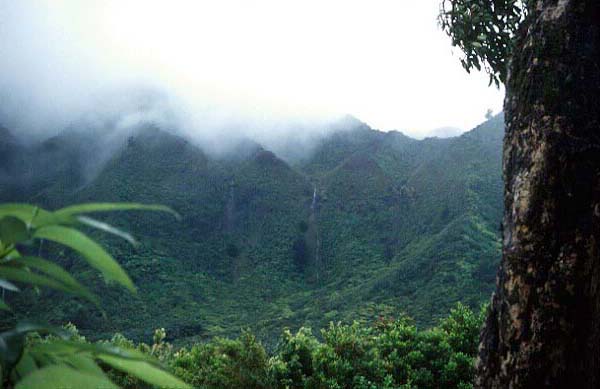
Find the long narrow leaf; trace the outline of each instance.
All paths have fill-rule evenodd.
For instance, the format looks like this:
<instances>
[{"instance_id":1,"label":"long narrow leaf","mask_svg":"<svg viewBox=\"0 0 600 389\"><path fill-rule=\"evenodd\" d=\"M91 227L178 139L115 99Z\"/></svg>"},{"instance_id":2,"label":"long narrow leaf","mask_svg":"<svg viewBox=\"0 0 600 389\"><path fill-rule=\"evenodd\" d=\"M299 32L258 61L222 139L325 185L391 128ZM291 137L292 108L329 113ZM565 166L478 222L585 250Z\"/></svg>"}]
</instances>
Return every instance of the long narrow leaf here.
<instances>
[{"instance_id":1,"label":"long narrow leaf","mask_svg":"<svg viewBox=\"0 0 600 389\"><path fill-rule=\"evenodd\" d=\"M23 354L14 368L13 372L18 377L22 378L38 369L36 362L26 349Z\"/></svg>"},{"instance_id":2,"label":"long narrow leaf","mask_svg":"<svg viewBox=\"0 0 600 389\"><path fill-rule=\"evenodd\" d=\"M29 234L26 223L18 218L13 216L6 216L0 219L0 239L4 245L9 245L25 241L29 239Z\"/></svg>"},{"instance_id":3,"label":"long narrow leaf","mask_svg":"<svg viewBox=\"0 0 600 389\"><path fill-rule=\"evenodd\" d=\"M36 212L37 207L29 204L11 203L0 204L0 217L11 216L18 218L26 223L30 222L32 218Z\"/></svg>"},{"instance_id":4,"label":"long narrow leaf","mask_svg":"<svg viewBox=\"0 0 600 389\"><path fill-rule=\"evenodd\" d=\"M34 237L53 241L69 247L73 249L82 255L90 265L102 273L107 281L116 281L131 291L135 293L135 288L130 278L117 262L98 244L84 234L73 228L51 225L39 229L35 232Z\"/></svg>"},{"instance_id":5,"label":"long narrow leaf","mask_svg":"<svg viewBox=\"0 0 600 389\"><path fill-rule=\"evenodd\" d=\"M91 357L97 357L101 355L113 356L118 358L139 361L143 361L158 366L158 362L152 357L137 350L128 349L107 344L98 344L84 343L58 339L51 342L38 344L31 350L35 355L52 354L62 357L75 354L80 355L87 355Z\"/></svg>"},{"instance_id":6,"label":"long narrow leaf","mask_svg":"<svg viewBox=\"0 0 600 389\"><path fill-rule=\"evenodd\" d=\"M76 347L65 347L64 343L71 344L74 342L59 340L52 340L42 343L36 343L30 346L16 367L18 369L24 357L27 355L33 363L39 366L39 368L49 365L54 365L58 364L67 365L79 371L90 374L104 376L103 371L94 360L94 355L90 352L84 352Z\"/></svg>"},{"instance_id":7,"label":"long narrow leaf","mask_svg":"<svg viewBox=\"0 0 600 389\"><path fill-rule=\"evenodd\" d=\"M9 306L1 299L0 300L0 310L5 310L9 311L11 310Z\"/></svg>"},{"instance_id":8,"label":"long narrow leaf","mask_svg":"<svg viewBox=\"0 0 600 389\"><path fill-rule=\"evenodd\" d=\"M59 217L71 216L88 213L131 210L137 210L160 211L169 213L173 215L178 219L181 218L179 214L167 206L152 204L128 203L91 203L85 204L75 205L63 208L56 211L53 214Z\"/></svg>"},{"instance_id":9,"label":"long narrow leaf","mask_svg":"<svg viewBox=\"0 0 600 389\"><path fill-rule=\"evenodd\" d=\"M25 337L26 333L21 333L15 330L0 333L0 366L3 372L10 372L19 359L23 352L25 345Z\"/></svg>"},{"instance_id":10,"label":"long narrow leaf","mask_svg":"<svg viewBox=\"0 0 600 389\"><path fill-rule=\"evenodd\" d=\"M70 287L60 282L45 276L21 268L9 266L0 266L0 277L13 281L27 284L35 286L42 286L70 293L75 293Z\"/></svg>"},{"instance_id":11,"label":"long narrow leaf","mask_svg":"<svg viewBox=\"0 0 600 389\"><path fill-rule=\"evenodd\" d=\"M44 334L52 334L61 338L65 338L69 336L69 333L65 330L63 328L34 322L26 321L19 321L12 331L20 333L38 332Z\"/></svg>"},{"instance_id":12,"label":"long narrow leaf","mask_svg":"<svg viewBox=\"0 0 600 389\"><path fill-rule=\"evenodd\" d=\"M30 204L12 203L7 203L3 204L0 204L0 218L7 216L16 217L28 225L34 227L36 227L48 224L52 222L53 217L52 213Z\"/></svg>"},{"instance_id":13,"label":"long narrow leaf","mask_svg":"<svg viewBox=\"0 0 600 389\"><path fill-rule=\"evenodd\" d=\"M64 365L53 365L35 371L28 375L15 386L16 389L37 389L41 388L50 389L71 389L90 388L117 389L118 387L114 384L105 376L103 377L98 375L81 372Z\"/></svg>"},{"instance_id":14,"label":"long narrow leaf","mask_svg":"<svg viewBox=\"0 0 600 389\"><path fill-rule=\"evenodd\" d=\"M95 296L60 266L54 263L44 259L36 257L22 257L12 261L14 264L23 265L37 270L43 273L57 281L62 283L69 289L71 293L77 294L87 299L96 304L99 304L97 297Z\"/></svg>"},{"instance_id":15,"label":"long narrow leaf","mask_svg":"<svg viewBox=\"0 0 600 389\"><path fill-rule=\"evenodd\" d=\"M64 358L63 360L65 363L79 371L85 372L86 373L100 376L104 376L104 372L102 370L91 357L87 357L80 354L74 354Z\"/></svg>"},{"instance_id":16,"label":"long narrow leaf","mask_svg":"<svg viewBox=\"0 0 600 389\"><path fill-rule=\"evenodd\" d=\"M98 358L116 369L120 370L136 377L148 383L159 387L174 388L191 388L190 386L167 372L157 367L142 361L129 360L111 356L101 355Z\"/></svg>"},{"instance_id":17,"label":"long narrow leaf","mask_svg":"<svg viewBox=\"0 0 600 389\"><path fill-rule=\"evenodd\" d=\"M0 364L2 368L2 371L8 372L12 370L13 366L18 362L23 353L25 342L25 338L29 332L33 332L48 333L60 336L64 336L65 331L55 327L40 325L28 322L19 322L12 330L0 333Z\"/></svg>"},{"instance_id":18,"label":"long narrow leaf","mask_svg":"<svg viewBox=\"0 0 600 389\"><path fill-rule=\"evenodd\" d=\"M0 288L1 288L12 291L17 292L19 291L19 288L13 284L8 281L4 279L0 278Z\"/></svg>"},{"instance_id":19,"label":"long narrow leaf","mask_svg":"<svg viewBox=\"0 0 600 389\"><path fill-rule=\"evenodd\" d=\"M119 237L127 241L131 244L135 246L138 244L132 235L106 223L86 216L77 216L75 219L79 222L90 227L98 229L102 231Z\"/></svg>"}]
</instances>

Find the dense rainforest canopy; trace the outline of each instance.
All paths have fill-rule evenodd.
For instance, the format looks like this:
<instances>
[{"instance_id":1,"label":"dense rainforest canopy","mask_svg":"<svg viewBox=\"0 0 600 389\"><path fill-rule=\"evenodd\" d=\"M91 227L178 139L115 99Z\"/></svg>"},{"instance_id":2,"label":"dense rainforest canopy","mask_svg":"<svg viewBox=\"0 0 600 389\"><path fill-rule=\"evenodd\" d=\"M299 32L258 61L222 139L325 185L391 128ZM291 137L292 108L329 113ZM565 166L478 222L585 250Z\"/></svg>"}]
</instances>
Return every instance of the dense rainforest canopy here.
<instances>
[{"instance_id":1,"label":"dense rainforest canopy","mask_svg":"<svg viewBox=\"0 0 600 389\"><path fill-rule=\"evenodd\" d=\"M120 206L103 203L48 212L36 206L5 204L0 208L0 268L4 333L0 333L0 364L4 384L19 387L81 385L139 387L143 385L217 387L537 387L596 387L600 381L600 296L598 292L600 155L597 135L599 116L600 4L590 0L490 1L456 0L441 2L440 25L464 54L462 64L467 71L485 69L493 83L506 85L505 116L496 117L458 138L413 140L398 132L380 133L351 118L338 124L307 153L278 155L249 140L227 158L210 156L189 141L153 126L142 126L127 138L119 139L110 154L99 153L97 138L73 128L38 144L20 144L7 128L0 128L0 201L28 202L55 210L68 204L102 200L165 204L178 211L183 219L175 222L156 215L120 214L96 221L87 214ZM473 314L491 293L500 252L502 260L490 308ZM134 242L129 230L141 238L136 248L98 233L95 229ZM61 324L71 321L65 328L28 324L23 318ZM112 280L139 294L129 294L100 282ZM501 158L504 178L504 218L502 214ZM220 337L236 337L241 327L252 327L235 340ZM88 264L72 259L75 250ZM121 268L108 252L123 259ZM74 294L66 300L56 290ZM313 333L308 327L328 329Z\"/></svg>"},{"instance_id":2,"label":"dense rainforest canopy","mask_svg":"<svg viewBox=\"0 0 600 389\"><path fill-rule=\"evenodd\" d=\"M489 298L499 257L498 227L501 213L501 159L502 117L496 117L458 138L414 140L396 132L381 133L353 119L321 141L309 158L287 161L253 143L235 158L214 158L183 138L155 129L142 129L124 143L94 176L86 172L98 153L90 137L73 131L14 153L26 163L15 166L10 173L19 178L22 166L34 173L26 183L17 179L3 187L3 199L24 200L53 208L90 201L131 201L169 205L183 216L181 221L140 213L108 215L107 221L136 236L141 244L136 248L109 236L97 236L121 262L141 292L136 296L123 296L120 291L104 287L65 251L56 251L46 242L40 249L102 289L101 300L111 319L105 320L94 308L77 300L44 293L37 298L19 302L38 319L57 324L72 321L88 338L108 337L117 330L132 339L150 342L154 329L163 327L175 343L221 336L237 336L240 328L251 327L264 342L277 338L283 326L323 328L331 321L372 321L382 314L405 311L423 327L435 325L459 301L475 309Z\"/></svg>"}]
</instances>

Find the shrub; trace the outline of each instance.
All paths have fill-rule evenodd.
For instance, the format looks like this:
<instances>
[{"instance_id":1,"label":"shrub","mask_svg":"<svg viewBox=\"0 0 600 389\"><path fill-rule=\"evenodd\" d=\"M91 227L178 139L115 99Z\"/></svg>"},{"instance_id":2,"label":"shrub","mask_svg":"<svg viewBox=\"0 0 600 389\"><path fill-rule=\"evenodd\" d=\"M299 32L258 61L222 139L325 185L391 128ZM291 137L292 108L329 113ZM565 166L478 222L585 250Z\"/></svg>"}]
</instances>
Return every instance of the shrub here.
<instances>
[{"instance_id":1,"label":"shrub","mask_svg":"<svg viewBox=\"0 0 600 389\"><path fill-rule=\"evenodd\" d=\"M93 268L99 271L107 281L114 282L135 293L135 287L127 274L109 253L101 246L81 231L81 227L95 228L107 233L115 234L135 244L130 235L107 224L85 215L90 213L123 210L156 210L174 213L168 207L126 203L99 203L73 206L51 212L29 204L0 204L0 289L20 292L18 284L26 286L45 287L76 295L98 305L98 298L68 272L56 263L43 258L22 254L21 247L31 246L34 241L47 240L69 248L76 252ZM113 339L112 343L89 344L71 327L60 329L45 325L37 325L26 321L18 323L13 329L0 333L0 382L7 387L33 388L40 387L92 387L115 388L114 384L100 367L120 372L124 386L129 384L130 376L153 385L186 388L186 384L165 371L156 359L131 347L130 343L122 339ZM0 309L10 310L9 305L0 298ZM38 334L51 334L42 339ZM113 374L112 378L120 378Z\"/></svg>"},{"instance_id":2,"label":"shrub","mask_svg":"<svg viewBox=\"0 0 600 389\"><path fill-rule=\"evenodd\" d=\"M204 388L242 388L255 389L272 387L269 377L269 365L266 352L263 347L250 332L244 331L238 339L233 340L229 339L217 338L209 343L193 345L190 350L183 349L175 353L171 365L175 374L195 387Z\"/></svg>"}]
</instances>

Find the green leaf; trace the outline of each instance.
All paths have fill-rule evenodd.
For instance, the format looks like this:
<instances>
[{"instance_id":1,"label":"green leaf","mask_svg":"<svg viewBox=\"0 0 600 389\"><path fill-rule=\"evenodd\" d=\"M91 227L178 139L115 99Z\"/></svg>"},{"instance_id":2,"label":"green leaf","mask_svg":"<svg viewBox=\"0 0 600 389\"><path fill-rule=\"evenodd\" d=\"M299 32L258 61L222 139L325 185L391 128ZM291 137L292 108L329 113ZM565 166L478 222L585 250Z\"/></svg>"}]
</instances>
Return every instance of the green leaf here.
<instances>
[{"instance_id":1,"label":"green leaf","mask_svg":"<svg viewBox=\"0 0 600 389\"><path fill-rule=\"evenodd\" d=\"M31 356L29 352L25 351L19 360L15 367L13 371L17 376L22 378L29 374L38 369L35 359Z\"/></svg>"},{"instance_id":2,"label":"green leaf","mask_svg":"<svg viewBox=\"0 0 600 389\"><path fill-rule=\"evenodd\" d=\"M9 261L16 258L18 258L22 255L12 246L11 246L8 251L6 251L0 255L0 259L1 257L3 261Z\"/></svg>"},{"instance_id":3,"label":"green leaf","mask_svg":"<svg viewBox=\"0 0 600 389\"><path fill-rule=\"evenodd\" d=\"M23 283L38 287L47 287L53 289L80 296L99 306L99 300L90 292L69 275L68 273L58 266L42 259L29 257L24 262L32 267L35 267L48 274L50 277L30 271L29 269L15 266L20 264L22 258L9 263L9 265L4 265L0 266L0 277L14 281Z\"/></svg>"},{"instance_id":4,"label":"green leaf","mask_svg":"<svg viewBox=\"0 0 600 389\"><path fill-rule=\"evenodd\" d=\"M18 218L26 223L30 221L33 216L35 215L37 207L28 204L12 203L5 203L0 205L0 218L8 216L12 216Z\"/></svg>"},{"instance_id":5,"label":"green leaf","mask_svg":"<svg viewBox=\"0 0 600 389\"><path fill-rule=\"evenodd\" d=\"M95 296L60 266L42 258L34 257L20 257L12 262L16 264L21 264L31 268L33 268L51 277L55 280L65 285L71 293L79 295L87 299L96 304L100 304L96 296Z\"/></svg>"},{"instance_id":6,"label":"green leaf","mask_svg":"<svg viewBox=\"0 0 600 389\"><path fill-rule=\"evenodd\" d=\"M95 228L105 232L119 237L127 241L131 244L135 246L138 244L132 235L106 223L86 216L77 216L76 220L83 224L93 228Z\"/></svg>"},{"instance_id":7,"label":"green leaf","mask_svg":"<svg viewBox=\"0 0 600 389\"><path fill-rule=\"evenodd\" d=\"M91 357L87 357L80 354L73 354L62 359L65 363L79 371L89 374L101 376L104 376L104 372L102 370Z\"/></svg>"},{"instance_id":8,"label":"green leaf","mask_svg":"<svg viewBox=\"0 0 600 389\"><path fill-rule=\"evenodd\" d=\"M4 310L9 311L11 310L9 306L1 299L0 300L0 310Z\"/></svg>"},{"instance_id":9,"label":"green leaf","mask_svg":"<svg viewBox=\"0 0 600 389\"><path fill-rule=\"evenodd\" d=\"M116 369L120 370L136 377L148 383L159 387L178 388L191 388L190 386L167 372L146 362L127 359L105 355L100 355L98 358Z\"/></svg>"},{"instance_id":10,"label":"green leaf","mask_svg":"<svg viewBox=\"0 0 600 389\"><path fill-rule=\"evenodd\" d=\"M133 203L90 203L88 204L83 204L66 207L54 212L54 215L62 218L66 216L68 217L73 216L78 214L100 212L131 210L137 210L160 211L169 213L173 215L178 219L182 217L170 208L162 205Z\"/></svg>"},{"instance_id":11,"label":"green leaf","mask_svg":"<svg viewBox=\"0 0 600 389\"><path fill-rule=\"evenodd\" d=\"M146 362L154 365L158 362L151 357L137 350L126 349L106 344L96 344L84 343L58 339L51 342L38 344L34 347L36 355L46 354L61 355L71 355L75 354L79 355L86 354L93 356L105 355L112 356L119 358Z\"/></svg>"},{"instance_id":12,"label":"green leaf","mask_svg":"<svg viewBox=\"0 0 600 389\"><path fill-rule=\"evenodd\" d=\"M50 333L64 337L65 331L54 327L40 325L28 322L19 322L14 329L0 333L0 364L3 372L7 372L11 371L13 366L18 362L23 352L25 344L25 337L30 332Z\"/></svg>"},{"instance_id":13,"label":"green leaf","mask_svg":"<svg viewBox=\"0 0 600 389\"><path fill-rule=\"evenodd\" d=\"M35 232L34 237L53 241L72 248L83 256L91 266L100 271L104 276L107 281L115 281L122 285L131 291L135 293L135 288L130 278L117 262L98 244L84 234L77 230L72 228L54 225L51 225L40 228Z\"/></svg>"},{"instance_id":14,"label":"green leaf","mask_svg":"<svg viewBox=\"0 0 600 389\"><path fill-rule=\"evenodd\" d=\"M10 282L1 278L0 279L0 288L16 292L20 292L19 288Z\"/></svg>"},{"instance_id":15,"label":"green leaf","mask_svg":"<svg viewBox=\"0 0 600 389\"><path fill-rule=\"evenodd\" d=\"M62 283L47 277L21 268L3 265L5 266L0 266L0 277L10 280L36 286L43 286L66 292L73 293L73 291L67 286Z\"/></svg>"},{"instance_id":16,"label":"green leaf","mask_svg":"<svg viewBox=\"0 0 600 389\"><path fill-rule=\"evenodd\" d=\"M108 389L119 388L114 384L105 376L101 376L80 371L64 365L52 365L38 370L28 375L15 386L16 389L37 389L41 388L50 389L76 389L87 388Z\"/></svg>"},{"instance_id":17,"label":"green leaf","mask_svg":"<svg viewBox=\"0 0 600 389\"><path fill-rule=\"evenodd\" d=\"M53 218L51 213L33 205L17 203L7 203L3 204L0 204L0 218L11 216L19 219L27 225L35 227L51 223Z\"/></svg>"},{"instance_id":18,"label":"green leaf","mask_svg":"<svg viewBox=\"0 0 600 389\"><path fill-rule=\"evenodd\" d=\"M25 334L31 332L38 332L44 334L52 334L60 337L65 338L69 336L68 332L62 328L28 321L20 321L15 327L12 331Z\"/></svg>"},{"instance_id":19,"label":"green leaf","mask_svg":"<svg viewBox=\"0 0 600 389\"><path fill-rule=\"evenodd\" d=\"M0 364L2 372L10 372L21 356L25 345L25 333L21 333L15 330L0 333Z\"/></svg>"},{"instance_id":20,"label":"green leaf","mask_svg":"<svg viewBox=\"0 0 600 389\"><path fill-rule=\"evenodd\" d=\"M5 245L12 244L25 241L29 239L29 235L28 231L27 226L22 220L16 217L12 216L6 216L0 220L0 239Z\"/></svg>"}]
</instances>

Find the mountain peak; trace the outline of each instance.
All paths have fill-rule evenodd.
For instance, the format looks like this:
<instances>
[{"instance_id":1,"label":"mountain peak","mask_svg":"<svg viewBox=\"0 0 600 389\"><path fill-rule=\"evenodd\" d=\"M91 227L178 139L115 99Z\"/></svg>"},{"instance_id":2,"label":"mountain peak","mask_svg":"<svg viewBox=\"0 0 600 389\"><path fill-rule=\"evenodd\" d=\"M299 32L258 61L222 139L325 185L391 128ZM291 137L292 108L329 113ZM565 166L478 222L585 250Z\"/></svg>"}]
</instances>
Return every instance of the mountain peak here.
<instances>
[{"instance_id":1,"label":"mountain peak","mask_svg":"<svg viewBox=\"0 0 600 389\"><path fill-rule=\"evenodd\" d=\"M502 140L504 135L504 113L500 113L490 119L482 123L473 129L467 132L465 132L462 136L466 137L479 138L483 140L494 141Z\"/></svg>"},{"instance_id":2,"label":"mountain peak","mask_svg":"<svg viewBox=\"0 0 600 389\"><path fill-rule=\"evenodd\" d=\"M17 143L17 140L9 129L1 125L0 126L0 142L3 143Z\"/></svg>"},{"instance_id":3,"label":"mountain peak","mask_svg":"<svg viewBox=\"0 0 600 389\"><path fill-rule=\"evenodd\" d=\"M271 165L278 164L282 162L274 153L268 150L261 148L256 153L254 157L254 160L258 162L261 165Z\"/></svg>"},{"instance_id":4,"label":"mountain peak","mask_svg":"<svg viewBox=\"0 0 600 389\"><path fill-rule=\"evenodd\" d=\"M457 127L447 126L443 126L445 127L440 127L435 129L431 131L428 137L447 138L455 137L461 135L464 131L461 129Z\"/></svg>"}]
</instances>

